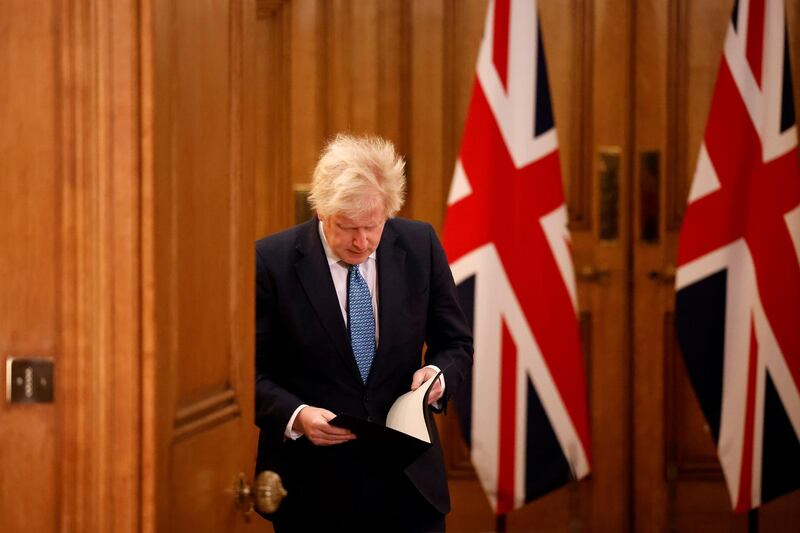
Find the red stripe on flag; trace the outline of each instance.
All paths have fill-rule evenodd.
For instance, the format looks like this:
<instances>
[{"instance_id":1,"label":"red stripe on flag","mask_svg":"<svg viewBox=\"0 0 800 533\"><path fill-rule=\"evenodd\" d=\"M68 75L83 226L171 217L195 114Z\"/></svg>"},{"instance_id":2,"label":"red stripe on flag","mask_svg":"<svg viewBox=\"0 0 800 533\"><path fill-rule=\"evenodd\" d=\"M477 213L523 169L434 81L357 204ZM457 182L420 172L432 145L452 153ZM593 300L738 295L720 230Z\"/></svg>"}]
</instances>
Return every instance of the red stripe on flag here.
<instances>
[{"instance_id":1,"label":"red stripe on flag","mask_svg":"<svg viewBox=\"0 0 800 533\"><path fill-rule=\"evenodd\" d=\"M743 446L742 451L739 490L735 512L747 512L752 506L752 479L754 428L755 407L758 345L756 335L754 321L751 317L751 338L749 354L746 399L746 405Z\"/></svg>"},{"instance_id":2,"label":"red stripe on flag","mask_svg":"<svg viewBox=\"0 0 800 533\"><path fill-rule=\"evenodd\" d=\"M517 349L504 320L502 326L503 333L502 342L502 355L500 385L500 401L499 418L500 422L497 494L497 514L505 514L514 509L516 422Z\"/></svg>"},{"instance_id":3,"label":"red stripe on flag","mask_svg":"<svg viewBox=\"0 0 800 533\"><path fill-rule=\"evenodd\" d=\"M763 50L764 42L764 18L765 4L764 0L751 0L748 18L746 54L747 59L757 83L760 86L762 70Z\"/></svg>"},{"instance_id":4,"label":"red stripe on flag","mask_svg":"<svg viewBox=\"0 0 800 533\"><path fill-rule=\"evenodd\" d=\"M496 0L495 4L493 36L493 62L504 88L507 88L508 53L509 35L509 23L510 9L509 0Z\"/></svg>"}]
</instances>

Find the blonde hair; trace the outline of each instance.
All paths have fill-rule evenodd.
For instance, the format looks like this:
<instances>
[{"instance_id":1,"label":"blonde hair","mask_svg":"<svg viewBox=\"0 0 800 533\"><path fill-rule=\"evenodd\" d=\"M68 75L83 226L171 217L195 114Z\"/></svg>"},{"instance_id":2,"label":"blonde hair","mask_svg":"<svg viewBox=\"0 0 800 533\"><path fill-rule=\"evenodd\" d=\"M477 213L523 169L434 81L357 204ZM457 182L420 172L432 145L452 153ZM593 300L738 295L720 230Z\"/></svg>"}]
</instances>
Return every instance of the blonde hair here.
<instances>
[{"instance_id":1,"label":"blonde hair","mask_svg":"<svg viewBox=\"0 0 800 533\"><path fill-rule=\"evenodd\" d=\"M392 143L376 136L366 136L360 137L343 134L339 134L325 146L313 173L309 202L318 215L325 217L337 214L355 218L372 209L382 201L387 218L392 217L399 211L405 200L406 179L404 173L405 161L397 153Z\"/></svg>"}]
</instances>

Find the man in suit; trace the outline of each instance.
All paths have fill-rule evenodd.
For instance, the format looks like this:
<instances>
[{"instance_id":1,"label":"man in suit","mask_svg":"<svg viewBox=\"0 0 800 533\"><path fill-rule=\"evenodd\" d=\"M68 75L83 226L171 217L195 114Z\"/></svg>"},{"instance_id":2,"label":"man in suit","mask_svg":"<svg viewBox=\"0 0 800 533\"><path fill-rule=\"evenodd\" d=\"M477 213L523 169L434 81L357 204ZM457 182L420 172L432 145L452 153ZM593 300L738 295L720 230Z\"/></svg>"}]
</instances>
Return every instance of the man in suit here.
<instances>
[{"instance_id":1,"label":"man in suit","mask_svg":"<svg viewBox=\"0 0 800 533\"><path fill-rule=\"evenodd\" d=\"M340 412L383 424L393 400L442 371L428 398L432 409L440 411L471 369L473 347L469 328L458 303L453 278L441 245L431 225L393 217L403 204L405 192L404 163L389 142L376 138L339 135L326 146L314 171L309 201L317 216L310 221L256 242L256 422L260 429L257 470L273 470L280 474L289 494L271 517L277 531L442 531L450 504L442 453L434 427L433 445L411 464L400 466L375 443L329 423Z\"/></svg>"}]
</instances>

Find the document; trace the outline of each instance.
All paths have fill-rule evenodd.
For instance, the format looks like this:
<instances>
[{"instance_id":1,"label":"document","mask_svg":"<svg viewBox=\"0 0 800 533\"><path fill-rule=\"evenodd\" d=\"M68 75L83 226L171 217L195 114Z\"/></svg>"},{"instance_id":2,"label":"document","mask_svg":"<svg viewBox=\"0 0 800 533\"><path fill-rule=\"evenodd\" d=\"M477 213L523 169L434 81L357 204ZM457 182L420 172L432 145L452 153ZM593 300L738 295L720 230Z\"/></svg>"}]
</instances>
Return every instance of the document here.
<instances>
[{"instance_id":1,"label":"document","mask_svg":"<svg viewBox=\"0 0 800 533\"><path fill-rule=\"evenodd\" d=\"M432 441L433 415L428 405L428 397L435 382L442 372L424 382L419 388L401 395L393 404L388 413L385 426L343 413L330 420L331 425L349 429L361 439L368 439L406 466L431 447Z\"/></svg>"}]
</instances>

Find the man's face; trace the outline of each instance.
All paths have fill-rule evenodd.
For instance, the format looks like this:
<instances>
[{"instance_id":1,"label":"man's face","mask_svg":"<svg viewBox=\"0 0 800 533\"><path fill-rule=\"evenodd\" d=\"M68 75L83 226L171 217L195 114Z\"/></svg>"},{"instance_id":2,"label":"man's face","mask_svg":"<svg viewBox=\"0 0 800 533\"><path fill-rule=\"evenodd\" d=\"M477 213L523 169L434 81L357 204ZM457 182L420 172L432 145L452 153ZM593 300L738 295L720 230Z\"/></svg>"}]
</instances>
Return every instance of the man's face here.
<instances>
[{"instance_id":1,"label":"man's face","mask_svg":"<svg viewBox=\"0 0 800 533\"><path fill-rule=\"evenodd\" d=\"M320 217L323 223L323 228L327 242L334 254L347 263L352 264L359 264L363 262L375 251L379 244L386 219L384 207L381 202L369 211L355 218L350 218L340 214L331 215L327 217Z\"/></svg>"}]
</instances>

